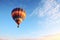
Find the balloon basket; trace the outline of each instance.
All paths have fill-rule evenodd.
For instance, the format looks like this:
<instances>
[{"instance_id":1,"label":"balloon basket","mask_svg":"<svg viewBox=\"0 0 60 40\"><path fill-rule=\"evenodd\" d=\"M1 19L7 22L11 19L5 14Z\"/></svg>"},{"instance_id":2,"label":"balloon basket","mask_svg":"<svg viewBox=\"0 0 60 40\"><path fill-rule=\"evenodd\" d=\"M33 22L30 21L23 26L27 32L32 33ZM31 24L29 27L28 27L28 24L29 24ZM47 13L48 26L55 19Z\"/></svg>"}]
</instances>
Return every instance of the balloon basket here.
<instances>
[{"instance_id":1,"label":"balloon basket","mask_svg":"<svg viewBox=\"0 0 60 40\"><path fill-rule=\"evenodd\" d=\"M16 27L19 28L19 25Z\"/></svg>"}]
</instances>

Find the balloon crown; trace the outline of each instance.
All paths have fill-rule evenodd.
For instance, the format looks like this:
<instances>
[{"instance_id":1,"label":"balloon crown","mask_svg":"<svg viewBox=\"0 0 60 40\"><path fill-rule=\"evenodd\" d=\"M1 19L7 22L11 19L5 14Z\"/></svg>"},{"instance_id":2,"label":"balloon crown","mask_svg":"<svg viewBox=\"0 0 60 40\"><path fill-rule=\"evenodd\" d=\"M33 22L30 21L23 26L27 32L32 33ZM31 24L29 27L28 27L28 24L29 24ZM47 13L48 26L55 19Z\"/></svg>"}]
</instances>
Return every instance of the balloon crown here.
<instances>
[{"instance_id":1,"label":"balloon crown","mask_svg":"<svg viewBox=\"0 0 60 40\"><path fill-rule=\"evenodd\" d=\"M14 8L12 11L12 12L17 11L25 11L21 8Z\"/></svg>"}]
</instances>

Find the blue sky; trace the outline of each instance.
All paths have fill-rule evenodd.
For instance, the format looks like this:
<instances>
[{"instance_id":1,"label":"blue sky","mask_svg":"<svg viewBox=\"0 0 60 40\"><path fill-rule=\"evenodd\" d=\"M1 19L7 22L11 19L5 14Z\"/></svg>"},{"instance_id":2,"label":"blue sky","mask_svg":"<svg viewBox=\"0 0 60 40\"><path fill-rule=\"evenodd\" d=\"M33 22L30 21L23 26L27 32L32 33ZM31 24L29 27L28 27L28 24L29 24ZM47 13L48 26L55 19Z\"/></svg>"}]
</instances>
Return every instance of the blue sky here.
<instances>
[{"instance_id":1,"label":"blue sky","mask_svg":"<svg viewBox=\"0 0 60 40\"><path fill-rule=\"evenodd\" d=\"M0 0L0 37L9 37L22 38L37 38L42 36L51 34L60 33L60 19L58 18L60 18L59 14L60 16L60 1L58 0L10 0L4 1L6 0ZM20 28L17 28L17 25L14 21L11 16L11 12L14 8L18 7L22 8L26 11L26 15L27 15L25 20L20 24Z\"/></svg>"}]
</instances>

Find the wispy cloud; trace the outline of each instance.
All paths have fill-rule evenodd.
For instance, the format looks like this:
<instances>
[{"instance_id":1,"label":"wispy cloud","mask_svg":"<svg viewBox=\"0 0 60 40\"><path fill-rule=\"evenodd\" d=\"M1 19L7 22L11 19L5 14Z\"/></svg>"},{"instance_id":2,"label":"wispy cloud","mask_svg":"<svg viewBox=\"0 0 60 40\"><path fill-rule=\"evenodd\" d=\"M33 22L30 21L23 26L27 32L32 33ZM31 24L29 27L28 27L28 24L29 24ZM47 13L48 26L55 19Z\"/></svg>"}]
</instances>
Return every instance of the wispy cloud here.
<instances>
[{"instance_id":1,"label":"wispy cloud","mask_svg":"<svg viewBox=\"0 0 60 40\"><path fill-rule=\"evenodd\" d=\"M51 35L48 35L40 38L40 40L60 40L60 34L55 34Z\"/></svg>"},{"instance_id":2,"label":"wispy cloud","mask_svg":"<svg viewBox=\"0 0 60 40\"><path fill-rule=\"evenodd\" d=\"M44 17L42 15L46 16L47 14L49 16L50 15L54 13L54 14L59 11L60 5L58 4L57 3L55 0L46 0L43 5L43 7L41 7L40 2L38 7L37 5L37 8L33 10L32 14L31 15L31 16L36 15L42 17L40 16Z\"/></svg>"},{"instance_id":3,"label":"wispy cloud","mask_svg":"<svg viewBox=\"0 0 60 40\"><path fill-rule=\"evenodd\" d=\"M59 28L60 28L60 4L58 4L58 2L56 0L46 0L41 8L41 5L40 5L37 8L33 10L32 14L30 16L35 16L39 18L43 18L44 19L44 22L38 22L38 23L41 23L39 24L40 26L41 24L44 25L44 27L47 33L57 33L57 32L60 32L60 29ZM43 0L42 0L43 1ZM40 3L39 4L40 4Z\"/></svg>"},{"instance_id":4,"label":"wispy cloud","mask_svg":"<svg viewBox=\"0 0 60 40\"><path fill-rule=\"evenodd\" d=\"M47 35L42 37L36 38L0 38L0 40L60 40L60 33L56 33L58 34Z\"/></svg>"}]
</instances>

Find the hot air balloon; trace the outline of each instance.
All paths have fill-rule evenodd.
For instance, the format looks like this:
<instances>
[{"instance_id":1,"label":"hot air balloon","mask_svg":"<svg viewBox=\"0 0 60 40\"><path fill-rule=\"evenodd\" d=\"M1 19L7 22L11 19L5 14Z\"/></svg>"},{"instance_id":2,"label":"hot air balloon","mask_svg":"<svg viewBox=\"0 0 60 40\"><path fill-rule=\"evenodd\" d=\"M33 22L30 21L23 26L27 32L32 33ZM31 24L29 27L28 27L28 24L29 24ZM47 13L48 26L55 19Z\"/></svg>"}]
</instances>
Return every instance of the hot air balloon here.
<instances>
[{"instance_id":1,"label":"hot air balloon","mask_svg":"<svg viewBox=\"0 0 60 40\"><path fill-rule=\"evenodd\" d=\"M26 12L21 8L14 8L11 13L13 20L16 22L18 26L17 26L19 29L19 26L24 19L26 18Z\"/></svg>"}]
</instances>

